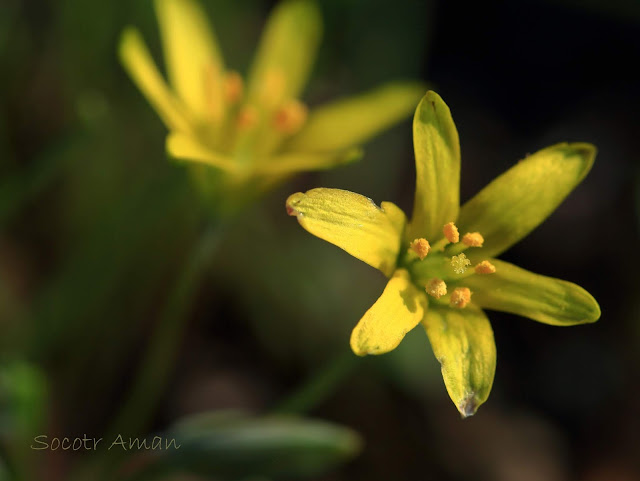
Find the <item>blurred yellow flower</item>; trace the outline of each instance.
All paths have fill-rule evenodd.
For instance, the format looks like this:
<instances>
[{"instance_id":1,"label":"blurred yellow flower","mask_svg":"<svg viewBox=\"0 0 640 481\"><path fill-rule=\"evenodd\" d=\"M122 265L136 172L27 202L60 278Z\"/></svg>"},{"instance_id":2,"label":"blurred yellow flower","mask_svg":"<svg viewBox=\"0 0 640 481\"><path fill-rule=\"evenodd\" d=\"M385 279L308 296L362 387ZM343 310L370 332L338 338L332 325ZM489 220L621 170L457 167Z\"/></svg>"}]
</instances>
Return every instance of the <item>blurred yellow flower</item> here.
<instances>
[{"instance_id":1,"label":"blurred yellow flower","mask_svg":"<svg viewBox=\"0 0 640 481\"><path fill-rule=\"evenodd\" d=\"M380 298L365 314L351 334L351 347L357 355L386 353L396 348L409 330L422 322L441 368L447 390L463 417L471 416L489 396L495 374L496 352L492 328L482 308L509 312L551 325L566 326L597 321L601 311L594 298L580 286L564 281L535 274L494 258L525 236L544 220L589 172L597 150L586 143L559 144L546 148L524 159L496 179L463 206L459 206L460 153L458 134L448 107L435 92L429 91L416 109L413 126L417 177L412 220L408 222L403 211L391 202L383 202L379 208L369 198L348 191L321 188L291 195L286 202L288 214L296 216L301 226L311 233L340 247L357 258L378 269L390 279Z\"/></svg>"},{"instance_id":2,"label":"blurred yellow flower","mask_svg":"<svg viewBox=\"0 0 640 481\"><path fill-rule=\"evenodd\" d=\"M295 172L330 168L360 157L357 145L410 114L425 88L414 82L389 84L359 96L335 102L309 112L300 95L308 79L320 40L322 27L319 9L312 0L287 0L280 3L269 18L246 82L241 75L226 66L214 33L196 0L156 0L155 5L162 39L169 86L159 72L139 32L130 26L123 33L120 45L120 58L126 69L168 128L167 149L172 157L213 167L204 173L200 170L197 176L206 178L201 184L205 189L224 192L244 189L245 195L255 195Z\"/></svg>"}]
</instances>

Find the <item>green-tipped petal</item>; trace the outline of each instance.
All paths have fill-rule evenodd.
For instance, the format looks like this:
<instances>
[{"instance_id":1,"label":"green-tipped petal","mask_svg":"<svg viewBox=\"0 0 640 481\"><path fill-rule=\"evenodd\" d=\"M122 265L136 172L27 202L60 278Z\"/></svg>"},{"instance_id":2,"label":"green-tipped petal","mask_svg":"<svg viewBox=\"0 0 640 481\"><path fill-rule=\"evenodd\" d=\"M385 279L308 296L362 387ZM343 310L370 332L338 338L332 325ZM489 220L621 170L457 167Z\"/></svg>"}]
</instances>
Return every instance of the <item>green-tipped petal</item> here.
<instances>
[{"instance_id":1,"label":"green-tipped petal","mask_svg":"<svg viewBox=\"0 0 640 481\"><path fill-rule=\"evenodd\" d=\"M549 325L564 326L595 322L600 318L600 309L598 303L588 292L578 285L562 280L536 274L506 262L495 259L489 260L496 268L496 272L492 274L471 276L463 282L473 291L473 301L484 308L517 314Z\"/></svg>"},{"instance_id":2,"label":"green-tipped petal","mask_svg":"<svg viewBox=\"0 0 640 481\"><path fill-rule=\"evenodd\" d=\"M398 122L407 116L413 111L424 91L424 86L418 83L398 82L385 85L357 96L337 101L312 110L304 128L286 144L285 148L293 150L320 151L326 151L343 149L363 143L383 130Z\"/></svg>"},{"instance_id":3,"label":"green-tipped petal","mask_svg":"<svg viewBox=\"0 0 640 481\"><path fill-rule=\"evenodd\" d=\"M177 130L185 132L189 130L189 123L183 107L174 96L159 72L139 32L132 27L128 27L122 34L119 47L119 55L123 65L138 87L170 130Z\"/></svg>"},{"instance_id":4,"label":"green-tipped petal","mask_svg":"<svg viewBox=\"0 0 640 481\"><path fill-rule=\"evenodd\" d=\"M458 224L461 233L468 232L480 232L484 238L484 247L471 254L481 255L485 258L498 255L523 238L549 216L565 198L588 173L593 163L597 151L593 145L584 143L562 143L544 149L526 158L498 177L462 207Z\"/></svg>"},{"instance_id":5,"label":"green-tipped petal","mask_svg":"<svg viewBox=\"0 0 640 481\"><path fill-rule=\"evenodd\" d=\"M178 133L172 133L167 138L166 145L167 151L173 158L191 161L201 163L221 169L230 172L237 170L237 165L233 163L231 159L225 156L203 146L191 136Z\"/></svg>"},{"instance_id":6,"label":"green-tipped petal","mask_svg":"<svg viewBox=\"0 0 640 481\"><path fill-rule=\"evenodd\" d=\"M268 159L268 162L256 165L256 172L261 174L278 175L287 175L302 171L324 170L332 168L359 160L362 156L362 149L355 148L329 152L293 152L277 155Z\"/></svg>"},{"instance_id":7,"label":"green-tipped petal","mask_svg":"<svg viewBox=\"0 0 640 481\"><path fill-rule=\"evenodd\" d=\"M194 0L154 0L162 38L167 70L170 82L188 107L201 118L221 117L223 107L223 89L221 80L224 69L223 62L215 36L200 5Z\"/></svg>"},{"instance_id":8,"label":"green-tipped petal","mask_svg":"<svg viewBox=\"0 0 640 481\"><path fill-rule=\"evenodd\" d=\"M442 237L442 229L445 224L457 219L459 208L460 152L458 132L451 116L450 109L436 92L429 91L422 99L415 113L413 127L413 134L416 164L416 188L412 218L409 230L409 238L424 237L433 241Z\"/></svg>"},{"instance_id":9,"label":"green-tipped petal","mask_svg":"<svg viewBox=\"0 0 640 481\"><path fill-rule=\"evenodd\" d=\"M361 356L369 354L383 354L396 348L408 332L416 326L423 318L427 305L426 294L414 286L407 271L399 268L394 274L389 281L382 294L370 309L364 315L352 332L350 343L354 353Z\"/></svg>"},{"instance_id":10,"label":"green-tipped petal","mask_svg":"<svg viewBox=\"0 0 640 481\"><path fill-rule=\"evenodd\" d=\"M321 16L316 3L310 0L286 0L276 6L267 23L249 77L248 91L249 103L262 104L267 96L269 104L274 105L283 100L298 97L306 83L315 59L321 36L322 24Z\"/></svg>"},{"instance_id":11,"label":"green-tipped petal","mask_svg":"<svg viewBox=\"0 0 640 481\"><path fill-rule=\"evenodd\" d=\"M481 309L471 305L461 309L432 305L428 309L423 323L435 355L440 363L446 388L451 398L463 417L472 416L489 396L493 382L496 365L496 349L492 329L488 319Z\"/></svg>"},{"instance_id":12,"label":"green-tipped petal","mask_svg":"<svg viewBox=\"0 0 640 481\"><path fill-rule=\"evenodd\" d=\"M401 209L389 202L382 202L380 208L368 197L347 191L338 189L317 188L304 193L293 194L286 201L287 213L296 216L300 225L312 234L341 248L355 257L383 272L389 278L395 269L406 219Z\"/></svg>"}]
</instances>

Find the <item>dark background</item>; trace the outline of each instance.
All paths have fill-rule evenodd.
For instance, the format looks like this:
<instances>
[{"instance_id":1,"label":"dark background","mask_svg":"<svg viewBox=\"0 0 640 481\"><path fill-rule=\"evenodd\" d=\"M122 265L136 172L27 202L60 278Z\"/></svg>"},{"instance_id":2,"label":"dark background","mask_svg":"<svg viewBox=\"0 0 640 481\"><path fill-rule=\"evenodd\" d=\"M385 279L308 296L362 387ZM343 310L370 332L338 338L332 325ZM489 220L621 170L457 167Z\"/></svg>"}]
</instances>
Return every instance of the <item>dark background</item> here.
<instances>
[{"instance_id":1,"label":"dark background","mask_svg":"<svg viewBox=\"0 0 640 481\"><path fill-rule=\"evenodd\" d=\"M410 210L415 182L409 120L366 145L362 162L331 172L301 175L241 214L228 233L207 277L188 309L186 336L151 428L160 429L186 413L237 407L266 413L338 356L337 382L307 405L307 414L354 427L366 443L360 456L321 479L334 480L640 480L640 362L639 235L640 189L638 112L640 108L640 5L630 0L484 2L332 0L321 2L325 25L324 43L305 99L312 105L398 78L423 79L446 100L461 133L463 201L524 155L560 141L589 141L600 149L591 173L547 221L502 257L525 268L582 285L599 301L603 316L597 324L568 328L551 327L500 313L490 313L498 350L498 366L492 395L475 417L461 421L445 390L424 332L416 328L393 354L353 361L348 353L349 331L382 290L385 281L377 271L310 235L285 215L284 202L288 194L317 186L345 188ZM121 68L116 57L117 38L125 25L137 25L159 59L159 40L152 7L148 2L30 1L6 0L0 5L0 360L28 362L46 379L47 432L100 434L122 400L171 282L198 230L198 201L180 167L166 161L163 126ZM244 72L273 1L205 1L229 64ZM32 460L47 467L51 480L62 479L76 458L60 454Z\"/></svg>"}]
</instances>

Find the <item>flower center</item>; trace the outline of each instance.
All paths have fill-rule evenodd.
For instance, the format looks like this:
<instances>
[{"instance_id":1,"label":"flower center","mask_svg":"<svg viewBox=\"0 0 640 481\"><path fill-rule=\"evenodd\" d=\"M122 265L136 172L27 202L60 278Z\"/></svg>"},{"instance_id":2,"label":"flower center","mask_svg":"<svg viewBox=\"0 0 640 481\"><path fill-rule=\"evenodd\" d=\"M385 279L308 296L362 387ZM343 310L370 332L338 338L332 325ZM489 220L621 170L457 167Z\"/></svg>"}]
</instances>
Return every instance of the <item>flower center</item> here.
<instances>
[{"instance_id":1,"label":"flower center","mask_svg":"<svg viewBox=\"0 0 640 481\"><path fill-rule=\"evenodd\" d=\"M471 262L464 252L470 248L481 248L484 242L483 236L477 232L465 233L461 239L458 229L454 223L450 222L443 227L443 238L432 245L424 238L415 239L410 244L407 253L403 255L399 263L411 273L414 283L423 287L429 296L439 303L446 303L455 308L464 308L470 303L472 294L471 290L463 285L465 279L472 275L482 275L495 273L497 268L488 260L483 260L470 270Z\"/></svg>"},{"instance_id":2,"label":"flower center","mask_svg":"<svg viewBox=\"0 0 640 481\"><path fill-rule=\"evenodd\" d=\"M275 151L280 144L293 135L299 132L306 122L308 114L306 105L294 98L287 97L286 78L281 71L274 69L265 74L258 90L247 95L244 81L239 73L232 70L221 72L211 65L204 69L203 73L207 114L207 126L203 131L205 142L214 148L226 152L233 152L238 145L247 145L247 138L253 151L262 155Z\"/></svg>"},{"instance_id":3,"label":"flower center","mask_svg":"<svg viewBox=\"0 0 640 481\"><path fill-rule=\"evenodd\" d=\"M210 120L214 123L220 123L226 117L234 120L235 126L242 131L250 130L264 123L269 128L286 137L297 133L304 124L307 117L307 108L303 103L294 98L285 98L286 79L282 72L275 70L268 71L257 94L248 104L245 94L245 85L242 77L238 72L231 70L224 72L218 71L211 64L204 70L204 78L205 96ZM222 95L217 94L221 91Z\"/></svg>"}]
</instances>

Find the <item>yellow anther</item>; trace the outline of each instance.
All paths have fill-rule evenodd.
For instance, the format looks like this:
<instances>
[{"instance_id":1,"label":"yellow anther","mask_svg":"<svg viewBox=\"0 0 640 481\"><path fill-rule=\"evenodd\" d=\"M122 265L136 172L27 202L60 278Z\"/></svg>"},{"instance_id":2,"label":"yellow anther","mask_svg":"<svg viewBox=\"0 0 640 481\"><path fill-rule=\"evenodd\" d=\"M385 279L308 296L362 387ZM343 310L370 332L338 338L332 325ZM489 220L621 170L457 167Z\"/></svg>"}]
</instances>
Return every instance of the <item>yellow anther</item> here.
<instances>
[{"instance_id":1,"label":"yellow anther","mask_svg":"<svg viewBox=\"0 0 640 481\"><path fill-rule=\"evenodd\" d=\"M276 129L282 133L290 135L297 132L302 126L306 120L307 116L307 109L305 105L296 100L291 100L286 103L275 112L273 119L273 123Z\"/></svg>"},{"instance_id":2,"label":"yellow anther","mask_svg":"<svg viewBox=\"0 0 640 481\"><path fill-rule=\"evenodd\" d=\"M471 262L464 253L458 255L451 258L451 265L453 269L456 274L464 274Z\"/></svg>"},{"instance_id":3,"label":"yellow anther","mask_svg":"<svg viewBox=\"0 0 640 481\"><path fill-rule=\"evenodd\" d=\"M443 228L443 232L446 239L451 243L457 243L459 240L459 232L456 226L453 222L448 222L450 223L445 224Z\"/></svg>"},{"instance_id":4,"label":"yellow anther","mask_svg":"<svg viewBox=\"0 0 640 481\"><path fill-rule=\"evenodd\" d=\"M484 260L475 266L475 272L478 274L491 274L496 272L496 268L492 263L487 260Z\"/></svg>"},{"instance_id":5,"label":"yellow anther","mask_svg":"<svg viewBox=\"0 0 640 481\"><path fill-rule=\"evenodd\" d=\"M451 292L450 305L453 307L459 308L463 308L467 306L470 302L472 293L469 288L465 287L459 287L454 289L452 293Z\"/></svg>"},{"instance_id":6,"label":"yellow anther","mask_svg":"<svg viewBox=\"0 0 640 481\"><path fill-rule=\"evenodd\" d=\"M238 113L236 120L238 128L242 130L246 130L250 129L256 125L258 121L258 114L255 108L249 105L247 105L241 109Z\"/></svg>"},{"instance_id":7,"label":"yellow anther","mask_svg":"<svg viewBox=\"0 0 640 481\"><path fill-rule=\"evenodd\" d=\"M433 297L437 299L447 294L447 288L446 283L442 280L438 278L434 278L429 280L425 287L426 292Z\"/></svg>"},{"instance_id":8,"label":"yellow anther","mask_svg":"<svg viewBox=\"0 0 640 481\"><path fill-rule=\"evenodd\" d=\"M471 233L467 233L463 236L462 241L466 245L472 247L482 247L484 240L483 236L478 232Z\"/></svg>"},{"instance_id":9,"label":"yellow anther","mask_svg":"<svg viewBox=\"0 0 640 481\"><path fill-rule=\"evenodd\" d=\"M421 261L423 260L431 250L431 246L427 240L423 238L419 238L414 240L410 243L410 249L417 254Z\"/></svg>"},{"instance_id":10,"label":"yellow anther","mask_svg":"<svg viewBox=\"0 0 640 481\"><path fill-rule=\"evenodd\" d=\"M285 78L282 72L279 70L271 69L264 75L264 79L260 89L260 102L268 109L274 108L282 102L285 90Z\"/></svg>"},{"instance_id":11,"label":"yellow anther","mask_svg":"<svg viewBox=\"0 0 640 481\"><path fill-rule=\"evenodd\" d=\"M225 99L228 105L234 104L241 99L243 94L244 86L243 80L239 73L235 71L229 71L225 73L224 82L224 93Z\"/></svg>"}]
</instances>

